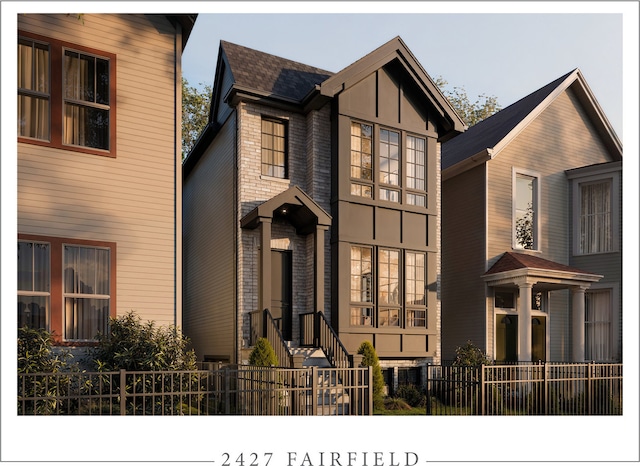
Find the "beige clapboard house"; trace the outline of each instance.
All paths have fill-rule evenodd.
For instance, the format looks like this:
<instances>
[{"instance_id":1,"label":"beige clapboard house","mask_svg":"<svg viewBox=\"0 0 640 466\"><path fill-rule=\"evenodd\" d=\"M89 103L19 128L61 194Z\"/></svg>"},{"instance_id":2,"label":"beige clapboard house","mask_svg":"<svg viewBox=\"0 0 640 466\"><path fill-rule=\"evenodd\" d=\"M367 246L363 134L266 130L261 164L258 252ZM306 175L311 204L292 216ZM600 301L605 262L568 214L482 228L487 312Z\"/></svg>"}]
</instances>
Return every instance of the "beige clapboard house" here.
<instances>
[{"instance_id":1,"label":"beige clapboard house","mask_svg":"<svg viewBox=\"0 0 640 466\"><path fill-rule=\"evenodd\" d=\"M195 20L195 15L95 14L27 14L18 16L18 216L18 324L49 329L60 343L71 345L90 344L98 332L104 332L109 318L131 311L160 325L181 325L182 294L181 269L181 55Z\"/></svg>"},{"instance_id":2,"label":"beige clapboard house","mask_svg":"<svg viewBox=\"0 0 640 466\"><path fill-rule=\"evenodd\" d=\"M622 361L622 195L622 146L580 71L574 70L476 125L443 145L442 167L443 185L442 297L443 317L443 359L453 359L456 347L471 341L498 361Z\"/></svg>"},{"instance_id":3,"label":"beige clapboard house","mask_svg":"<svg viewBox=\"0 0 640 466\"><path fill-rule=\"evenodd\" d=\"M397 378L399 368L420 370L427 362L437 361L440 355L440 303L439 299L440 235L440 143L464 130L464 124L401 39L397 36L336 74L224 41L220 44L209 124L184 164L184 271L185 295L184 326L201 359L245 362L256 337L268 335L275 347L286 346L295 357L300 347L323 354L331 365L347 364L363 341L372 341L390 377ZM268 324L278 328L280 336L267 331ZM293 363L287 354L281 365Z\"/></svg>"}]
</instances>

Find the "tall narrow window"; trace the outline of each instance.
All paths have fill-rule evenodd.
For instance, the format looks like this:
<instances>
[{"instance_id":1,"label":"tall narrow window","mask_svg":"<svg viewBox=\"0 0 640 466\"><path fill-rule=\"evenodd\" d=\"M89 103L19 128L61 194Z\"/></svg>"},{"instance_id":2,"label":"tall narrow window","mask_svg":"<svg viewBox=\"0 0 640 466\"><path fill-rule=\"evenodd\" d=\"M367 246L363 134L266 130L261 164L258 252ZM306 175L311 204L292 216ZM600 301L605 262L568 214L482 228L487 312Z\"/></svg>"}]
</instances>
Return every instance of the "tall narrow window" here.
<instances>
[{"instance_id":1,"label":"tall narrow window","mask_svg":"<svg viewBox=\"0 0 640 466\"><path fill-rule=\"evenodd\" d=\"M426 288L426 257L424 253L410 252L406 252L405 259L405 286L406 290L407 322L407 327L426 327L426 298L425 294Z\"/></svg>"},{"instance_id":2,"label":"tall narrow window","mask_svg":"<svg viewBox=\"0 0 640 466\"><path fill-rule=\"evenodd\" d=\"M351 246L351 269L350 273L351 279L350 291L351 295L351 317L350 321L352 325L372 326L373 322L372 318L373 308L372 289L373 285L372 278L372 247Z\"/></svg>"},{"instance_id":3,"label":"tall narrow window","mask_svg":"<svg viewBox=\"0 0 640 466\"><path fill-rule=\"evenodd\" d=\"M378 288L379 312L378 326L399 326L400 305L399 260L399 250L386 249L380 248L378 254L378 271L379 281Z\"/></svg>"},{"instance_id":4,"label":"tall narrow window","mask_svg":"<svg viewBox=\"0 0 640 466\"><path fill-rule=\"evenodd\" d=\"M537 207L536 203L537 193L537 178L521 174L516 174L515 179L515 233L515 247L521 249L535 249L537 245L536 231L537 227Z\"/></svg>"},{"instance_id":5,"label":"tall narrow window","mask_svg":"<svg viewBox=\"0 0 640 466\"><path fill-rule=\"evenodd\" d=\"M49 140L50 136L50 69L49 46L26 38L20 38L18 42L18 136L44 140Z\"/></svg>"},{"instance_id":6,"label":"tall narrow window","mask_svg":"<svg viewBox=\"0 0 640 466\"><path fill-rule=\"evenodd\" d=\"M602 290L590 290L585 293L585 358L589 361L607 361L612 360L612 303L611 290L604 289Z\"/></svg>"},{"instance_id":7,"label":"tall narrow window","mask_svg":"<svg viewBox=\"0 0 640 466\"><path fill-rule=\"evenodd\" d=\"M262 175L275 177L284 179L288 177L287 155L287 144L286 127L284 122L270 119L262 119Z\"/></svg>"},{"instance_id":8,"label":"tall narrow window","mask_svg":"<svg viewBox=\"0 0 640 466\"><path fill-rule=\"evenodd\" d=\"M373 181L372 158L372 126L363 123L351 122L351 160L350 164L351 170L350 174L352 179L351 186L351 194L364 197L372 198L372 185Z\"/></svg>"},{"instance_id":9,"label":"tall narrow window","mask_svg":"<svg viewBox=\"0 0 640 466\"><path fill-rule=\"evenodd\" d=\"M399 203L400 191L389 186L399 186L400 180L399 168L400 164L399 157L400 157L399 148L400 133L384 129L380 129L379 157L379 179L380 183L388 186L380 188L380 199Z\"/></svg>"},{"instance_id":10,"label":"tall narrow window","mask_svg":"<svg viewBox=\"0 0 640 466\"><path fill-rule=\"evenodd\" d=\"M580 185L580 253L584 254L608 252L612 250L612 227L611 194L612 189L610 180L599 182Z\"/></svg>"},{"instance_id":11,"label":"tall narrow window","mask_svg":"<svg viewBox=\"0 0 640 466\"><path fill-rule=\"evenodd\" d=\"M93 341L98 333L106 333L110 314L110 250L106 248L64 245L64 287L63 291L64 301L64 337L67 340Z\"/></svg>"},{"instance_id":12,"label":"tall narrow window","mask_svg":"<svg viewBox=\"0 0 640 466\"><path fill-rule=\"evenodd\" d=\"M19 241L17 262L18 270L18 326L39 329L49 329L50 291L50 246L46 243Z\"/></svg>"},{"instance_id":13,"label":"tall narrow window","mask_svg":"<svg viewBox=\"0 0 640 466\"><path fill-rule=\"evenodd\" d=\"M63 143L67 145L73 145L105 150L109 150L110 105L109 60L95 56L71 50L65 50L63 60L63 89L64 103L63 116Z\"/></svg>"},{"instance_id":14,"label":"tall narrow window","mask_svg":"<svg viewBox=\"0 0 640 466\"><path fill-rule=\"evenodd\" d=\"M426 144L425 139L409 135L407 136L406 161L406 175L407 189L416 192L407 192L407 203L413 205L426 206L426 196L424 192L426 191Z\"/></svg>"}]
</instances>

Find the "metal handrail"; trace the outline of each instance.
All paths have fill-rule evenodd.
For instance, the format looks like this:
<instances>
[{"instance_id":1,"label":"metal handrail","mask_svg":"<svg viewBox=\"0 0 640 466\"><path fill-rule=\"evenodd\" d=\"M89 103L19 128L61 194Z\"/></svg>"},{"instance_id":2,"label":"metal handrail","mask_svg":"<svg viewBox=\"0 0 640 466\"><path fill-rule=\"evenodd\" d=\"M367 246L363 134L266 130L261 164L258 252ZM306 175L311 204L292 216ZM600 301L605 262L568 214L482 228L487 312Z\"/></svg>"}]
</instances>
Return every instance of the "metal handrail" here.
<instances>
[{"instance_id":1,"label":"metal handrail","mask_svg":"<svg viewBox=\"0 0 640 466\"><path fill-rule=\"evenodd\" d=\"M323 312L316 311L314 334L317 342L316 346L322 349L327 359L333 367L346 368L354 366L353 357L346 349L333 329L329 324Z\"/></svg>"},{"instance_id":2,"label":"metal handrail","mask_svg":"<svg viewBox=\"0 0 640 466\"><path fill-rule=\"evenodd\" d=\"M263 334L272 346L276 354L280 366L285 367L294 367L293 360L293 356L278 327L274 319L269 310L266 307L263 311Z\"/></svg>"}]
</instances>

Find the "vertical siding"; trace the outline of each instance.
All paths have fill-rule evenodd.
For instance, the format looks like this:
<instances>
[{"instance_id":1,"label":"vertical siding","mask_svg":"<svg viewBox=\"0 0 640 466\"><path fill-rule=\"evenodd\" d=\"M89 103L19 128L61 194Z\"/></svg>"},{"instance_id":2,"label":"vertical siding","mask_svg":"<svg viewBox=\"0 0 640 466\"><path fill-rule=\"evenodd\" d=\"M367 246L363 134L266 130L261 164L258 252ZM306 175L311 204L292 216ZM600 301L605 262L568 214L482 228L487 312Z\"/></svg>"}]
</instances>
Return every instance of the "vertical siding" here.
<instances>
[{"instance_id":1,"label":"vertical siding","mask_svg":"<svg viewBox=\"0 0 640 466\"><path fill-rule=\"evenodd\" d=\"M464 344L469 340L483 348L485 344L485 286L481 276L486 271L484 254L485 246L485 166L481 165L443 182L442 197L442 358L452 360L455 356L455 348Z\"/></svg>"},{"instance_id":2,"label":"vertical siding","mask_svg":"<svg viewBox=\"0 0 640 466\"><path fill-rule=\"evenodd\" d=\"M536 256L569 265L571 253L570 231L571 217L569 192L570 187L564 170L609 161L610 158L597 133L590 123L570 88L561 95L517 136L510 144L488 163L488 220L487 267L491 266L504 252L512 250L512 168L528 170L539 174L540 203L538 211L540 225L539 248ZM557 360L570 353L570 306L568 292L552 292L549 319L551 340L550 359Z\"/></svg>"},{"instance_id":3,"label":"vertical siding","mask_svg":"<svg viewBox=\"0 0 640 466\"><path fill-rule=\"evenodd\" d=\"M199 360L208 355L235 358L235 265L236 261L235 232L234 186L235 122L231 117L220 132L215 140L184 181L183 199L184 295L184 331L191 339Z\"/></svg>"},{"instance_id":4,"label":"vertical siding","mask_svg":"<svg viewBox=\"0 0 640 466\"><path fill-rule=\"evenodd\" d=\"M119 315L133 309L144 319L155 320L159 325L175 324L175 210L176 206L175 171L178 144L176 140L175 84L176 52L174 47L175 31L163 15L104 15L84 14L83 20L62 14L58 15L19 15L18 24L22 30L115 54L117 63L117 158L110 158L26 144L18 144L18 232L23 233L117 242L117 308Z\"/></svg>"}]
</instances>

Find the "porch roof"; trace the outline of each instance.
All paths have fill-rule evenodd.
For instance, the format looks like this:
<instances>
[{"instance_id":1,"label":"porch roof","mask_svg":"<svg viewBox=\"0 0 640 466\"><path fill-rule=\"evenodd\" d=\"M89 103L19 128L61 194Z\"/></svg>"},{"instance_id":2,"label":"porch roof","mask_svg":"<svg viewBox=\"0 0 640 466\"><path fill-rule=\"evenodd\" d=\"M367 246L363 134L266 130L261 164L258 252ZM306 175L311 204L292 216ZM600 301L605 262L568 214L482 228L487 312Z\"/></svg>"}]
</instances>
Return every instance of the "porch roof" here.
<instances>
[{"instance_id":1,"label":"porch roof","mask_svg":"<svg viewBox=\"0 0 640 466\"><path fill-rule=\"evenodd\" d=\"M595 274L570 266L525 253L505 252L482 277L489 286L514 285L523 281L534 283L544 283L548 289L559 288L565 288L569 286L587 286L600 280L603 276Z\"/></svg>"},{"instance_id":2,"label":"porch roof","mask_svg":"<svg viewBox=\"0 0 640 466\"><path fill-rule=\"evenodd\" d=\"M285 191L264 202L255 208L241 219L241 228L254 229L258 227L260 223L266 220L270 221L274 218L285 218L294 226L299 234L308 234L314 231L316 226L324 227L324 229L328 229L331 224L332 217L298 186L293 186Z\"/></svg>"}]
</instances>

